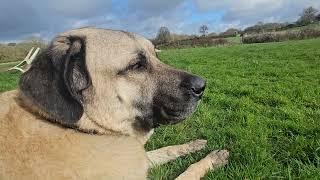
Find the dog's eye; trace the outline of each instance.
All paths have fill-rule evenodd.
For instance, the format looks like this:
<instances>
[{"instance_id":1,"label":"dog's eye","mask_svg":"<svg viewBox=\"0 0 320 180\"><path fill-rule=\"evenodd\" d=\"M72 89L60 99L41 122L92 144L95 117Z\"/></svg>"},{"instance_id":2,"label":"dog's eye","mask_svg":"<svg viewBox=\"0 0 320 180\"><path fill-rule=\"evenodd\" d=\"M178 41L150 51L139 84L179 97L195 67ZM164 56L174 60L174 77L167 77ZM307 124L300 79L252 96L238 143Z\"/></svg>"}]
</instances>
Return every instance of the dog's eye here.
<instances>
[{"instance_id":1,"label":"dog's eye","mask_svg":"<svg viewBox=\"0 0 320 180\"><path fill-rule=\"evenodd\" d=\"M140 61L139 61L133 65L130 66L130 69L133 70L139 70L143 68L144 66L144 64Z\"/></svg>"},{"instance_id":2,"label":"dog's eye","mask_svg":"<svg viewBox=\"0 0 320 180\"><path fill-rule=\"evenodd\" d=\"M119 71L118 74L121 75L127 74L128 72L133 71L139 72L144 70L147 69L147 59L145 55L143 54L145 53L139 53L137 57L133 60L132 61L125 69Z\"/></svg>"},{"instance_id":3,"label":"dog's eye","mask_svg":"<svg viewBox=\"0 0 320 180\"><path fill-rule=\"evenodd\" d=\"M131 70L138 71L142 70L146 68L147 61L145 55L141 54L139 54L136 60L137 60L134 64L130 65L129 68Z\"/></svg>"}]
</instances>

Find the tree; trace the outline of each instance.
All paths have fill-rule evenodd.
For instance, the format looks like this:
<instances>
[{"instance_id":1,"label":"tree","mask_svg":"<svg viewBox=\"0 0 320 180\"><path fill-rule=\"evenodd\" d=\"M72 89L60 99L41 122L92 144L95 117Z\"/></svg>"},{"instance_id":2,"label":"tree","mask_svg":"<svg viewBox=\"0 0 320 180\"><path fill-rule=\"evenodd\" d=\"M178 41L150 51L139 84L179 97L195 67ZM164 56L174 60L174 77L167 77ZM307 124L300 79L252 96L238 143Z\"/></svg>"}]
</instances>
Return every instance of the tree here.
<instances>
[{"instance_id":1,"label":"tree","mask_svg":"<svg viewBox=\"0 0 320 180\"><path fill-rule=\"evenodd\" d=\"M320 21L320 13L316 16L316 20L319 21Z\"/></svg>"},{"instance_id":2,"label":"tree","mask_svg":"<svg viewBox=\"0 0 320 180\"><path fill-rule=\"evenodd\" d=\"M307 25L315 22L316 20L316 15L318 11L318 10L314 8L311 6L303 10L302 15L301 13L299 20L298 18L297 24L302 25Z\"/></svg>"},{"instance_id":3,"label":"tree","mask_svg":"<svg viewBox=\"0 0 320 180\"><path fill-rule=\"evenodd\" d=\"M159 44L165 43L169 42L171 38L170 36L170 32L168 28L164 26L162 27L160 27L160 28L157 35L156 39L156 43Z\"/></svg>"},{"instance_id":4,"label":"tree","mask_svg":"<svg viewBox=\"0 0 320 180\"><path fill-rule=\"evenodd\" d=\"M219 35L223 36L236 36L239 32L239 30L234 28L230 28L228 29L224 32Z\"/></svg>"},{"instance_id":5,"label":"tree","mask_svg":"<svg viewBox=\"0 0 320 180\"><path fill-rule=\"evenodd\" d=\"M201 36L206 36L208 32L209 29L207 25L202 25L199 29L199 33L203 35Z\"/></svg>"}]
</instances>

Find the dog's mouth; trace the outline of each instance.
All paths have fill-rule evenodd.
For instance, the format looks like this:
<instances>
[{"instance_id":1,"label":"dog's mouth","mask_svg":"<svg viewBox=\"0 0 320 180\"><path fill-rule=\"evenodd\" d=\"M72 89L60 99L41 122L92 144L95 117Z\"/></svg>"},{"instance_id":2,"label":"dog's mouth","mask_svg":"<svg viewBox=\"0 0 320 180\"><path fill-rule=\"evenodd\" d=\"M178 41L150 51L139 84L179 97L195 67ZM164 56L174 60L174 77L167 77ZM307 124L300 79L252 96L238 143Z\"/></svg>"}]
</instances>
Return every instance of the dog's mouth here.
<instances>
[{"instance_id":1,"label":"dog's mouth","mask_svg":"<svg viewBox=\"0 0 320 180\"><path fill-rule=\"evenodd\" d=\"M154 121L155 126L171 124L176 124L184 120L192 114L195 110L197 105L196 106L197 102L195 105L190 105L182 109L173 108L169 108L165 106L155 107L154 108Z\"/></svg>"},{"instance_id":2,"label":"dog's mouth","mask_svg":"<svg viewBox=\"0 0 320 180\"><path fill-rule=\"evenodd\" d=\"M179 122L185 119L186 118L181 117L179 113L174 111L168 110L167 110L164 108L160 108L160 114L161 119L164 119L162 120L166 122L163 124L174 124Z\"/></svg>"},{"instance_id":3,"label":"dog's mouth","mask_svg":"<svg viewBox=\"0 0 320 180\"><path fill-rule=\"evenodd\" d=\"M153 123L155 126L169 124L175 124L180 122L184 120L188 117L195 111L198 104L202 96L203 96L206 84L205 80L204 80L199 77L183 72L177 71L173 71L177 79L180 79L180 81L169 81L166 79L157 85L158 89L155 93L153 97L152 105Z\"/></svg>"}]
</instances>

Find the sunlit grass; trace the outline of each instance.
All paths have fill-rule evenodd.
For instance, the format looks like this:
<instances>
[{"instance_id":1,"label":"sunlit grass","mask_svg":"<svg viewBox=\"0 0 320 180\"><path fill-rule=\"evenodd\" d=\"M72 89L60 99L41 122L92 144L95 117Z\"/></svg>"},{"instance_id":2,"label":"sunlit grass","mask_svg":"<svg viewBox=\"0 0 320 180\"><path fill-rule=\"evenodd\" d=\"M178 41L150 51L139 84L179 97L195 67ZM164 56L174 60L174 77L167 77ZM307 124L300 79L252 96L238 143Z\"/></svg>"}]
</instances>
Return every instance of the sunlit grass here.
<instances>
[{"instance_id":1,"label":"sunlit grass","mask_svg":"<svg viewBox=\"0 0 320 180\"><path fill-rule=\"evenodd\" d=\"M147 149L153 149L168 145L184 143L193 139L202 138L208 140L208 147L204 150L151 170L150 179L162 179L166 177L172 179L182 172L192 163L196 162L212 150L219 149L227 149L232 153L229 163L226 167L208 174L205 179L266 179L281 178L320 179L320 48L320 38L315 40L293 41L278 43L233 46L216 48L201 48L163 51L160 56L163 61L176 67L184 69L204 77L208 84L202 104L196 113L183 123L173 126L168 126L157 129L155 134L147 145Z\"/></svg>"}]
</instances>

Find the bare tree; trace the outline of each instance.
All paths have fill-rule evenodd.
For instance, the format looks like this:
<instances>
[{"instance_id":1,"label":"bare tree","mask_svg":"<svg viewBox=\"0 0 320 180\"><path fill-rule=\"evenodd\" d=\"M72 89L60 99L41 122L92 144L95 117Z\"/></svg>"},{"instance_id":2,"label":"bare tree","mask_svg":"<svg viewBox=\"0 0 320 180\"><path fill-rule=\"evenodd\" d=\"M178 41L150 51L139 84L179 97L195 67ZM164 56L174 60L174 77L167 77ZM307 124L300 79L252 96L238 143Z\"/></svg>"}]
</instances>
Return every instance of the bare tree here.
<instances>
[{"instance_id":1,"label":"bare tree","mask_svg":"<svg viewBox=\"0 0 320 180\"><path fill-rule=\"evenodd\" d=\"M159 44L165 43L169 42L171 38L169 29L167 27L163 26L162 28L161 26L156 37L156 43Z\"/></svg>"},{"instance_id":2,"label":"bare tree","mask_svg":"<svg viewBox=\"0 0 320 180\"><path fill-rule=\"evenodd\" d=\"M299 20L298 18L297 24L302 25L307 25L315 22L316 20L316 15L318 11L318 10L314 8L311 6L303 10L302 15L301 13Z\"/></svg>"},{"instance_id":3,"label":"bare tree","mask_svg":"<svg viewBox=\"0 0 320 180\"><path fill-rule=\"evenodd\" d=\"M202 25L201 27L200 25L199 32L201 34L203 35L201 36L206 36L208 32L209 29L207 25Z\"/></svg>"}]
</instances>

